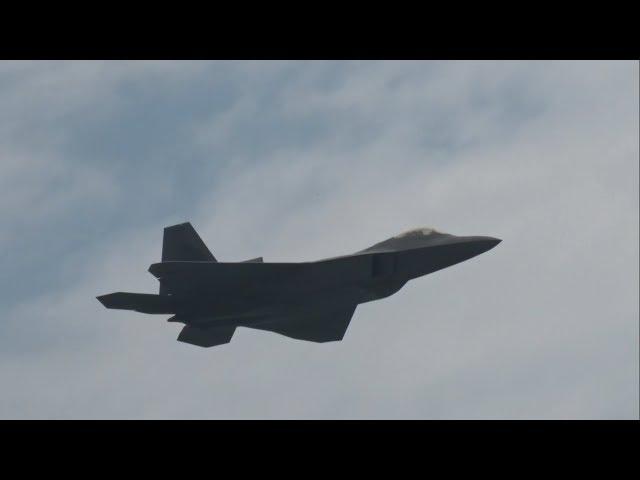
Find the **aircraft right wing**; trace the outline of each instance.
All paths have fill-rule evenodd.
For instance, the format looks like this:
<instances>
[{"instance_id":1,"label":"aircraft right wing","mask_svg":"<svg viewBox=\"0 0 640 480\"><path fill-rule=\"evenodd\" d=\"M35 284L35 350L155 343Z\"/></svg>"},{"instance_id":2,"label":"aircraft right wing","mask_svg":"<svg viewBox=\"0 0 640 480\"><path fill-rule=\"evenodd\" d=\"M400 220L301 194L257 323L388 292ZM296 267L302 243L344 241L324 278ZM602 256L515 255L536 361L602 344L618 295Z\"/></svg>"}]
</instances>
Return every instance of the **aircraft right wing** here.
<instances>
[{"instance_id":1,"label":"aircraft right wing","mask_svg":"<svg viewBox=\"0 0 640 480\"><path fill-rule=\"evenodd\" d=\"M260 323L251 325L241 325L249 328L273 332L296 339L321 343L342 340L345 334L357 305L353 304L339 304L300 311L295 313L290 313L267 319ZM233 326L221 326L201 327L191 324L185 326L178 337L178 341L204 347L211 347L223 344L229 343L237 327ZM168 321L185 321L177 315Z\"/></svg>"},{"instance_id":2,"label":"aircraft right wing","mask_svg":"<svg viewBox=\"0 0 640 480\"><path fill-rule=\"evenodd\" d=\"M322 343L342 340L345 334L357 304L326 307L288 315L256 325L246 325L250 328L269 331L296 339Z\"/></svg>"}]
</instances>

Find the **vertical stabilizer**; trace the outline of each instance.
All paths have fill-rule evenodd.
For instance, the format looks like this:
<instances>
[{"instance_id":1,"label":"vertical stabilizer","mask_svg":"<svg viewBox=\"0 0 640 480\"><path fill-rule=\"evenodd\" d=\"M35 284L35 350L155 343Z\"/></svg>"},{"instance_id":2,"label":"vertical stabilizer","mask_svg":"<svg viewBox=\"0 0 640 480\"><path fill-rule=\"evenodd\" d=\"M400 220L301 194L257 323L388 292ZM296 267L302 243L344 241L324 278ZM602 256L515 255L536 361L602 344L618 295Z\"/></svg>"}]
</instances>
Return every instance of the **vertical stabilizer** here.
<instances>
[{"instance_id":1,"label":"vertical stabilizer","mask_svg":"<svg viewBox=\"0 0 640 480\"><path fill-rule=\"evenodd\" d=\"M182 224L166 227L164 231L162 253L162 261L206 261L215 262L217 261L190 223L187 222Z\"/></svg>"},{"instance_id":2,"label":"vertical stabilizer","mask_svg":"<svg viewBox=\"0 0 640 480\"><path fill-rule=\"evenodd\" d=\"M177 261L199 261L218 262L190 223L186 222L181 224L171 226L164 228L162 252L162 262ZM160 277L160 287L159 291L160 295L167 295L171 293Z\"/></svg>"}]
</instances>

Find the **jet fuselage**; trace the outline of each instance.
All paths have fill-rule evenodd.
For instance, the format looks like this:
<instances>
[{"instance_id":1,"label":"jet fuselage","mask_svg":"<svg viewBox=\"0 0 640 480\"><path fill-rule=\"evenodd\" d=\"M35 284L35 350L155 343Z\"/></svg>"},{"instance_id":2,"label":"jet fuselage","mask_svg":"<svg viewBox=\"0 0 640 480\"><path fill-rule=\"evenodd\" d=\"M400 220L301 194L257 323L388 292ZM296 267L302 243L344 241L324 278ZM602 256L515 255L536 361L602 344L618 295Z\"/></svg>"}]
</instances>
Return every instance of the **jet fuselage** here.
<instances>
[{"instance_id":1,"label":"jet fuselage","mask_svg":"<svg viewBox=\"0 0 640 480\"><path fill-rule=\"evenodd\" d=\"M210 346L228 342L237 326L242 326L272 331L296 338L318 342L341 340L356 305L388 297L401 289L408 281L467 260L493 248L500 240L484 236L461 237L426 229L416 229L393 237L354 254L309 262L291 263L263 262L261 257L244 262L218 262L189 223L165 228L162 262L150 265L149 270L160 282L160 295L125 293L120 292L97 297L106 307L133 310L146 313L173 314L169 321L187 324L178 340L203 346Z\"/></svg>"}]
</instances>

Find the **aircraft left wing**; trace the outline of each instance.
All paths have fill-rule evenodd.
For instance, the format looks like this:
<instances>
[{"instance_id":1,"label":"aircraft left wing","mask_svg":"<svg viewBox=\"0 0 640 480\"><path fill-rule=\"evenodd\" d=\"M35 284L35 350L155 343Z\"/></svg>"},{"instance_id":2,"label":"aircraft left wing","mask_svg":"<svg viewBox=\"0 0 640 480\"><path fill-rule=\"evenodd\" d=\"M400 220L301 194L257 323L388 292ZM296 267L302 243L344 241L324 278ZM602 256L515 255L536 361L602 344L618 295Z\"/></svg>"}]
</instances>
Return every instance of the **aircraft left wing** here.
<instances>
[{"instance_id":1,"label":"aircraft left wing","mask_svg":"<svg viewBox=\"0 0 640 480\"><path fill-rule=\"evenodd\" d=\"M246 326L250 328L269 331L296 339L322 343L342 340L344 336L357 305L346 305L327 307L283 316L277 319L269 320L259 324Z\"/></svg>"}]
</instances>

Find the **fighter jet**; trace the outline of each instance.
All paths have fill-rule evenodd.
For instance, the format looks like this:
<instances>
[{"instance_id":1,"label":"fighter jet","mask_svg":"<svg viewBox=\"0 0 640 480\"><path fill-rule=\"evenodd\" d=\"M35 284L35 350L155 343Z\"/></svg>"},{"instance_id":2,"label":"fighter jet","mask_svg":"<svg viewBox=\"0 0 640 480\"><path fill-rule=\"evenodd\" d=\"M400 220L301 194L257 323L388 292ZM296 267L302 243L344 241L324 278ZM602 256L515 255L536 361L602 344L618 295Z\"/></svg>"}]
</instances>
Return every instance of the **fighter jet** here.
<instances>
[{"instance_id":1,"label":"fighter jet","mask_svg":"<svg viewBox=\"0 0 640 480\"><path fill-rule=\"evenodd\" d=\"M329 342L342 340L358 304L385 298L400 290L408 281L465 261L495 247L502 240L485 236L457 236L426 228L410 230L352 254L315 261L295 263L266 262L260 257L240 262L218 262L208 248L189 222L164 228L162 261L151 265L148 271L159 280L159 294L117 292L96 297L106 308L130 310L150 314L173 314L167 321L185 324L178 337L179 341L203 347L210 347L229 343L238 326L273 332L296 339L314 342Z\"/></svg>"}]
</instances>

